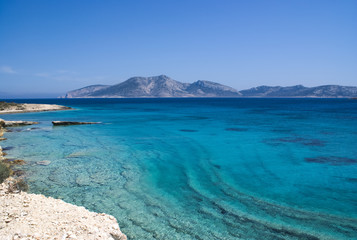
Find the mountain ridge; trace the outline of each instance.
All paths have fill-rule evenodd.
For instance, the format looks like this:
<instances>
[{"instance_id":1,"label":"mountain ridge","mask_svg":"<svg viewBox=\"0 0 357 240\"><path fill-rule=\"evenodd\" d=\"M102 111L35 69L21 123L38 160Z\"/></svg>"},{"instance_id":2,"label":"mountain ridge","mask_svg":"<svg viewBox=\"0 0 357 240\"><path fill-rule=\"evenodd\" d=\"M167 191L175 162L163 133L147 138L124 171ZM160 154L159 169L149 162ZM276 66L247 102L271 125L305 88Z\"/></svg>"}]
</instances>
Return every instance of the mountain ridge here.
<instances>
[{"instance_id":1,"label":"mountain ridge","mask_svg":"<svg viewBox=\"0 0 357 240\"><path fill-rule=\"evenodd\" d=\"M237 90L227 86L213 82L201 80L191 83L183 83L172 79L165 75L158 75L160 76L146 77L133 77L123 82L111 86L103 85L93 85L68 92L63 98L148 98L155 97L159 98L172 97L237 97L241 95Z\"/></svg>"},{"instance_id":2,"label":"mountain ridge","mask_svg":"<svg viewBox=\"0 0 357 240\"><path fill-rule=\"evenodd\" d=\"M324 85L313 87L306 87L302 85L289 86L285 87L279 86L268 86L264 85L239 91L231 87L214 82L203 80L199 80L192 83L183 83L164 75L150 77L133 77L123 82L112 85L92 85L67 92L63 98L144 98L201 97L289 97L308 97L331 98L340 98L357 97L357 87L351 86L329 85Z\"/></svg>"},{"instance_id":3,"label":"mountain ridge","mask_svg":"<svg viewBox=\"0 0 357 240\"><path fill-rule=\"evenodd\" d=\"M244 97L311 97L330 98L357 97L357 87L351 86L329 85L324 85L313 87L306 87L302 85L289 86L285 87L277 86L266 86L262 85L264 86L260 86L240 91Z\"/></svg>"}]
</instances>

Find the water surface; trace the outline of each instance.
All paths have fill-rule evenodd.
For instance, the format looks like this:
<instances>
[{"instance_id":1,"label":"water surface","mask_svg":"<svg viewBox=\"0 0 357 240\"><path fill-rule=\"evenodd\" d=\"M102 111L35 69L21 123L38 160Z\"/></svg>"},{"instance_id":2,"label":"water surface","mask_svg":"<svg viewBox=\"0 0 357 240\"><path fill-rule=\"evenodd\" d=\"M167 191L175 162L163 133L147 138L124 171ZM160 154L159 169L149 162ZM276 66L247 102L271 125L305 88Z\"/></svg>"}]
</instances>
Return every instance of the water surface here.
<instances>
[{"instance_id":1,"label":"water surface","mask_svg":"<svg viewBox=\"0 0 357 240\"><path fill-rule=\"evenodd\" d=\"M346 99L55 99L51 100L19 100L37 103L54 103L74 107L75 110L65 111L2 115L7 120L23 120L40 121L39 125L15 128L13 132L5 133L8 140L2 143L3 147L15 147L8 150L9 157L24 159L29 163L21 168L26 170L31 192L59 198L71 203L82 205L91 210L111 214L117 218L123 232L131 239L356 239L357 223L357 101ZM99 121L103 124L60 127L52 127L52 120L85 121ZM48 160L52 163L47 166L36 165L36 161Z\"/></svg>"}]
</instances>

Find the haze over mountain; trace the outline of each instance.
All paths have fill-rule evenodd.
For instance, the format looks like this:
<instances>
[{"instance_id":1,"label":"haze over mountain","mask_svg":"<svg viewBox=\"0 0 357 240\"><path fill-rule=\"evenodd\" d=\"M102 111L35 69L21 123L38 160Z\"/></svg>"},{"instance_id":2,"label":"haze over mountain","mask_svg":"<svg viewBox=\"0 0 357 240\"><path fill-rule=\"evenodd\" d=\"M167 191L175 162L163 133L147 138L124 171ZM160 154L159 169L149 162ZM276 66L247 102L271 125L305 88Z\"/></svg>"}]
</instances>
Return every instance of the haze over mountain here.
<instances>
[{"instance_id":1,"label":"haze over mountain","mask_svg":"<svg viewBox=\"0 0 357 240\"><path fill-rule=\"evenodd\" d=\"M287 87L275 86L261 86L245 90L237 91L236 89L214 82L200 80L193 83L184 83L174 80L169 77L164 75L150 77L133 77L121 83L113 85L93 85L68 92L63 98L133 98L156 97L357 97L357 87L353 87L334 85L327 85L315 87L306 87L299 85Z\"/></svg>"}]
</instances>

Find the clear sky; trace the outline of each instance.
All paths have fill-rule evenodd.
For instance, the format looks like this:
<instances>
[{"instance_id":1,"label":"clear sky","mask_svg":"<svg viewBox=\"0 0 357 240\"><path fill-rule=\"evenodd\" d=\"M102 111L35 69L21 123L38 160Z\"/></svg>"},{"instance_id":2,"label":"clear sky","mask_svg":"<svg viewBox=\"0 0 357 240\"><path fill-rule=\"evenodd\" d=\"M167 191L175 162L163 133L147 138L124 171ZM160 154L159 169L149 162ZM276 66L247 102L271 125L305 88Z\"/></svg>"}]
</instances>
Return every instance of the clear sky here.
<instances>
[{"instance_id":1,"label":"clear sky","mask_svg":"<svg viewBox=\"0 0 357 240\"><path fill-rule=\"evenodd\" d=\"M6 92L18 96L22 94L43 96L61 94L71 90L93 84L116 84L134 76L151 76L164 74L183 82L192 82L198 80L210 80L234 87L239 90L260 85L276 85L287 86L301 84L308 86L335 84L357 86L357 0L181 0L81 0L0 0L0 92Z\"/></svg>"}]
</instances>

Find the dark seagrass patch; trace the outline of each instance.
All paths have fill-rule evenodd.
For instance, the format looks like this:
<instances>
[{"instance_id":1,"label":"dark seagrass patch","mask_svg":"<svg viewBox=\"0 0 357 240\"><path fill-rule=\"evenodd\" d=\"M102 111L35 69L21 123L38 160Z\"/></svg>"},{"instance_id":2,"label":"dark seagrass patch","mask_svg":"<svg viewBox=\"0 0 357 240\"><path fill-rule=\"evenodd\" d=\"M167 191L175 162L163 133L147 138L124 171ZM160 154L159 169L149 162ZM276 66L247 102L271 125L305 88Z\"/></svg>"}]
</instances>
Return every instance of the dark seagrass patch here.
<instances>
[{"instance_id":1,"label":"dark seagrass patch","mask_svg":"<svg viewBox=\"0 0 357 240\"><path fill-rule=\"evenodd\" d=\"M187 132L199 132L197 130L187 129L181 129L178 131Z\"/></svg>"},{"instance_id":2,"label":"dark seagrass patch","mask_svg":"<svg viewBox=\"0 0 357 240\"><path fill-rule=\"evenodd\" d=\"M323 156L319 156L321 157L305 158L306 163L307 162L312 163L326 164L336 166L352 165L357 164L357 159L354 159L345 157L327 156L329 157Z\"/></svg>"},{"instance_id":3,"label":"dark seagrass patch","mask_svg":"<svg viewBox=\"0 0 357 240\"><path fill-rule=\"evenodd\" d=\"M227 128L224 130L228 131L241 132L246 131L249 129L241 128Z\"/></svg>"},{"instance_id":4,"label":"dark seagrass patch","mask_svg":"<svg viewBox=\"0 0 357 240\"><path fill-rule=\"evenodd\" d=\"M321 140L317 139L313 139L298 137L281 137L283 138L265 139L263 141L265 144L276 146L285 143L295 143L306 146L316 146L320 147L325 146L325 142Z\"/></svg>"}]
</instances>

